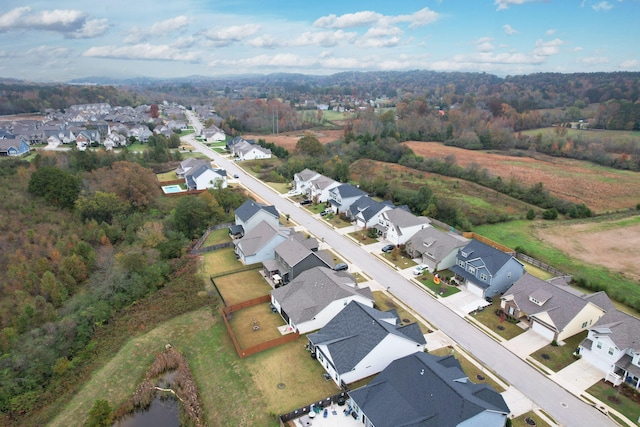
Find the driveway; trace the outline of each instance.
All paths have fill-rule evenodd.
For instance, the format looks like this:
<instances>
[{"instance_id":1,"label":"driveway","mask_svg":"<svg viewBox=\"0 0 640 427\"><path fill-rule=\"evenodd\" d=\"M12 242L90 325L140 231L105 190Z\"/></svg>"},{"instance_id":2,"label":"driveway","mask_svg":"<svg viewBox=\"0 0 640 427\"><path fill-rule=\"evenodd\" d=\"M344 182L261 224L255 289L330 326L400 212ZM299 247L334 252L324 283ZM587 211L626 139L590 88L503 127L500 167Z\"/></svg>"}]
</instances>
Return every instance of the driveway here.
<instances>
[{"instance_id":1,"label":"driveway","mask_svg":"<svg viewBox=\"0 0 640 427\"><path fill-rule=\"evenodd\" d=\"M460 292L447 297L441 300L443 304L458 314L463 317L480 307L485 307L492 304L461 287L460 288Z\"/></svg>"},{"instance_id":2,"label":"driveway","mask_svg":"<svg viewBox=\"0 0 640 427\"><path fill-rule=\"evenodd\" d=\"M566 389L577 395L579 395L602 379L604 378L604 373L583 359L579 359L563 369L551 375L551 378Z\"/></svg>"},{"instance_id":3,"label":"driveway","mask_svg":"<svg viewBox=\"0 0 640 427\"><path fill-rule=\"evenodd\" d=\"M503 343L505 347L518 356L523 359L532 353L549 344L551 341L531 329L525 332L510 340Z\"/></svg>"}]
</instances>

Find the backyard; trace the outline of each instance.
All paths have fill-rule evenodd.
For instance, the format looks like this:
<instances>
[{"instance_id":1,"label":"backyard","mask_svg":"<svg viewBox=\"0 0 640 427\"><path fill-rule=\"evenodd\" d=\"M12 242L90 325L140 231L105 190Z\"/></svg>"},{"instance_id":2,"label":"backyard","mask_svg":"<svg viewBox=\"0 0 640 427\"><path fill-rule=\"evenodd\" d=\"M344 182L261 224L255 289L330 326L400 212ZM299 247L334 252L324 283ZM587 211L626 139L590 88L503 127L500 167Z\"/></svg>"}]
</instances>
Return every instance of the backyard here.
<instances>
[{"instance_id":1,"label":"backyard","mask_svg":"<svg viewBox=\"0 0 640 427\"><path fill-rule=\"evenodd\" d=\"M272 289L256 268L255 270L244 271L216 277L214 280L227 305L232 305L269 294Z\"/></svg>"}]
</instances>

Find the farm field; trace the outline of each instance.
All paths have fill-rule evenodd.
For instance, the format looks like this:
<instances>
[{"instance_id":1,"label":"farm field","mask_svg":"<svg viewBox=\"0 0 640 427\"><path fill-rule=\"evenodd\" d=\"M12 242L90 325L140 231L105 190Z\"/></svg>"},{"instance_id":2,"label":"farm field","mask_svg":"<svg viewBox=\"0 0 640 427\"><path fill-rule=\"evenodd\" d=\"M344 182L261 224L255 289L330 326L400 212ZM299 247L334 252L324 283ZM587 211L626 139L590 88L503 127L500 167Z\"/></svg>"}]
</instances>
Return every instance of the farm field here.
<instances>
[{"instance_id":1,"label":"farm field","mask_svg":"<svg viewBox=\"0 0 640 427\"><path fill-rule=\"evenodd\" d=\"M243 135L243 138L248 139L263 139L267 142L271 142L278 146L285 148L290 152L294 150L299 139L306 135L304 133L309 133L316 137L322 144L325 144L340 139L343 134L343 130L323 130L319 131L307 130L303 130L299 131L287 132L274 135L276 134L258 135Z\"/></svg>"},{"instance_id":2,"label":"farm field","mask_svg":"<svg viewBox=\"0 0 640 427\"><path fill-rule=\"evenodd\" d=\"M397 184L401 187L416 190L425 185L431 189L436 197L447 199L457 202L458 207L472 223L484 223L490 218L495 218L504 216L512 218L524 217L528 209L535 207L490 189L467 181L419 171L401 165L365 159L361 159L350 165L350 178L355 181L363 179L373 180L377 176L383 176L388 183Z\"/></svg>"},{"instance_id":3,"label":"farm field","mask_svg":"<svg viewBox=\"0 0 640 427\"><path fill-rule=\"evenodd\" d=\"M640 200L640 173L608 168L577 160L552 157L536 153L536 158L511 156L480 151L475 151L446 146L440 143L411 141L403 143L418 155L429 158L438 158L443 159L449 156L454 156L458 165L464 167L475 163L488 170L490 174L502 177L505 182L512 178L529 187L541 181L552 195L577 203L583 203L597 213L607 212L634 207Z\"/></svg>"}]
</instances>

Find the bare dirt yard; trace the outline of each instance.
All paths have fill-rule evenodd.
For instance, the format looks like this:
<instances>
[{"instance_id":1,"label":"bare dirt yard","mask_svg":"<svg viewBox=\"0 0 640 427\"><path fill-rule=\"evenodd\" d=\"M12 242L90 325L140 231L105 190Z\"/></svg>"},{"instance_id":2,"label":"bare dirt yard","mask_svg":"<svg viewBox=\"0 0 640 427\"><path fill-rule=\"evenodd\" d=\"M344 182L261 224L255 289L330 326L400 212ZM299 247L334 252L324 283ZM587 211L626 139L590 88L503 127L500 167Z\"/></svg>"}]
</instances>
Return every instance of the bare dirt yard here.
<instances>
[{"instance_id":1,"label":"bare dirt yard","mask_svg":"<svg viewBox=\"0 0 640 427\"><path fill-rule=\"evenodd\" d=\"M444 159L448 156L454 156L457 164L463 167L475 163L488 170L490 174L501 177L506 182L512 178L528 187L540 182L555 196L577 203L583 203L597 213L612 211L633 207L640 202L640 173L618 170L597 166L590 163L571 159L558 158L537 154L533 157L520 157L461 149L456 147L449 147L437 142L428 142L410 141L403 144L410 148L418 155L428 158Z\"/></svg>"},{"instance_id":2,"label":"bare dirt yard","mask_svg":"<svg viewBox=\"0 0 640 427\"><path fill-rule=\"evenodd\" d=\"M637 268L637 250L640 246L640 224L637 220L635 224L626 224L625 222L585 223L569 225L565 223L557 226L552 225L544 228L538 228L536 233L539 238L566 253L587 263L600 265L608 268L612 271L621 272L632 280L640 280L640 272Z\"/></svg>"},{"instance_id":3,"label":"bare dirt yard","mask_svg":"<svg viewBox=\"0 0 640 427\"><path fill-rule=\"evenodd\" d=\"M272 134L262 135L242 135L246 139L263 139L267 142L271 142L278 146L285 148L290 152L294 150L299 139L308 134L315 136L322 144L325 144L340 139L343 134L343 130L324 130L320 131L303 130L291 132L281 133L276 135Z\"/></svg>"}]
</instances>

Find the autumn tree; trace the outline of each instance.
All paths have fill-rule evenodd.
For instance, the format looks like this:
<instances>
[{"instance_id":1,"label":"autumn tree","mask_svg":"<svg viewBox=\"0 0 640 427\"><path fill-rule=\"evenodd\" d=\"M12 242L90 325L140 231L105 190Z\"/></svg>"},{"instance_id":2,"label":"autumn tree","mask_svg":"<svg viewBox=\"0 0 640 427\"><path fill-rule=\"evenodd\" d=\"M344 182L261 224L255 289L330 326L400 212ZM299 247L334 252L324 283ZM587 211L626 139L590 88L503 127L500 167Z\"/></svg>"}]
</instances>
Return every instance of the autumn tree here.
<instances>
[{"instance_id":1,"label":"autumn tree","mask_svg":"<svg viewBox=\"0 0 640 427\"><path fill-rule=\"evenodd\" d=\"M115 194L123 202L128 202L135 208L146 208L153 205L156 197L160 196L160 190L155 176L152 171L136 163L125 161L119 161L114 163L109 167L98 169L86 176L91 189Z\"/></svg>"},{"instance_id":2,"label":"autumn tree","mask_svg":"<svg viewBox=\"0 0 640 427\"><path fill-rule=\"evenodd\" d=\"M158 104L153 103L150 107L150 117L153 118L158 118L159 116L159 109L157 105Z\"/></svg>"},{"instance_id":3,"label":"autumn tree","mask_svg":"<svg viewBox=\"0 0 640 427\"><path fill-rule=\"evenodd\" d=\"M84 221L94 219L99 223L105 222L111 224L114 217L125 213L129 211L131 206L129 202L121 200L115 193L106 193L101 191L97 191L93 194L89 195L83 195L78 198L75 203L75 207Z\"/></svg>"},{"instance_id":4,"label":"autumn tree","mask_svg":"<svg viewBox=\"0 0 640 427\"><path fill-rule=\"evenodd\" d=\"M43 198L53 205L65 208L71 208L78 197L80 190L80 180L74 175L56 167L47 166L36 170L32 175L28 187L29 193Z\"/></svg>"},{"instance_id":5,"label":"autumn tree","mask_svg":"<svg viewBox=\"0 0 640 427\"><path fill-rule=\"evenodd\" d=\"M301 154L305 154L313 157L317 157L321 156L325 154L325 148L317 138L312 135L308 134L298 140L296 147L296 151Z\"/></svg>"}]
</instances>

